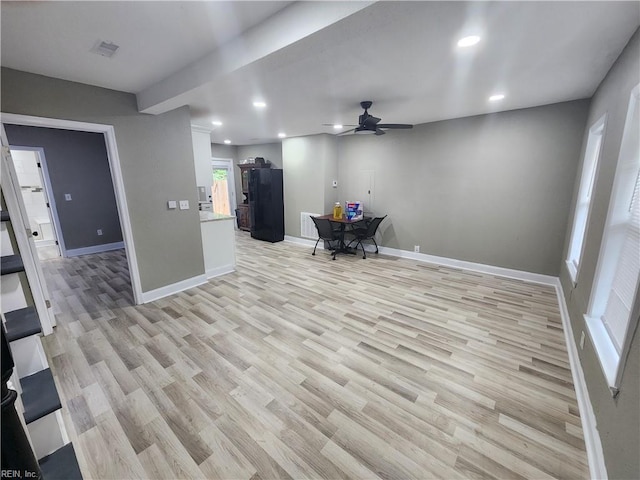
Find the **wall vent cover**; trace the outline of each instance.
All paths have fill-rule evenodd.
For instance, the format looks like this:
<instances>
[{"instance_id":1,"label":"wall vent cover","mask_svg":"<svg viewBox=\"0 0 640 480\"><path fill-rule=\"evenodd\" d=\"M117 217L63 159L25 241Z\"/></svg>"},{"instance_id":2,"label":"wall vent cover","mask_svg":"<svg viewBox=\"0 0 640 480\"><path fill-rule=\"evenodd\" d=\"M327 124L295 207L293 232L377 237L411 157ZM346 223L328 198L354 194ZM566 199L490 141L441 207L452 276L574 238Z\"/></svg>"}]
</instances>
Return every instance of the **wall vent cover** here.
<instances>
[{"instance_id":1,"label":"wall vent cover","mask_svg":"<svg viewBox=\"0 0 640 480\"><path fill-rule=\"evenodd\" d=\"M120 47L112 42L107 42L98 40L94 46L91 50L91 52L105 57L110 58L115 54Z\"/></svg>"},{"instance_id":2,"label":"wall vent cover","mask_svg":"<svg viewBox=\"0 0 640 480\"><path fill-rule=\"evenodd\" d=\"M301 212L300 220L301 228L301 238L318 239L318 234L314 224L310 217L320 216L321 214L305 212Z\"/></svg>"}]
</instances>

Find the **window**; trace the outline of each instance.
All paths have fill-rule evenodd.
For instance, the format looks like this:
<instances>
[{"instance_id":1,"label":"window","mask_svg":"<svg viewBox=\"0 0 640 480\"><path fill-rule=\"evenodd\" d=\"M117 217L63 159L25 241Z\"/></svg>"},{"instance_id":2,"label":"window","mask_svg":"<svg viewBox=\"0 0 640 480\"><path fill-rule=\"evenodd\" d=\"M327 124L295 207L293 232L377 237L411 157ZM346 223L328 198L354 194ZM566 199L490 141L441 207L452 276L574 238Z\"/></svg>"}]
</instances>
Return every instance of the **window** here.
<instances>
[{"instance_id":1,"label":"window","mask_svg":"<svg viewBox=\"0 0 640 480\"><path fill-rule=\"evenodd\" d=\"M640 84L632 92L626 119L605 229L589 307L585 320L602 367L610 387L615 394L618 387L631 335L637 321L631 317L640 279Z\"/></svg>"},{"instance_id":2,"label":"window","mask_svg":"<svg viewBox=\"0 0 640 480\"><path fill-rule=\"evenodd\" d=\"M567 266L573 282L576 283L586 230L591 201L591 197L599 159L604 131L606 116L602 116L590 129L585 153L584 162L576 206L572 231L570 239L567 262Z\"/></svg>"}]
</instances>

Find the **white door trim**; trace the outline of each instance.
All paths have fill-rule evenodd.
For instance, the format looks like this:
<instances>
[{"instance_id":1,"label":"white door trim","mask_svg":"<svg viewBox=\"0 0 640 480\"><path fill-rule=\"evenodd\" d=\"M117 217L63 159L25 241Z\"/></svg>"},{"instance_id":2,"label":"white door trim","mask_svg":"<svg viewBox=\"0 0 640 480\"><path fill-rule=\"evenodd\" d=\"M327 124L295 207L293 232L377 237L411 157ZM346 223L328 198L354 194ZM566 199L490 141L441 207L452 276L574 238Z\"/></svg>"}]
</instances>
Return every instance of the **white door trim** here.
<instances>
[{"instance_id":1,"label":"white door trim","mask_svg":"<svg viewBox=\"0 0 640 480\"><path fill-rule=\"evenodd\" d=\"M114 128L112 125L91 123L6 113L1 113L2 119L2 124L12 124L92 132L104 134L107 152L118 212L120 219L134 299L135 304L142 304L142 294L140 276L131 224L118 152Z\"/></svg>"},{"instance_id":2,"label":"white door trim","mask_svg":"<svg viewBox=\"0 0 640 480\"><path fill-rule=\"evenodd\" d=\"M66 249L64 241L63 233L61 228L52 186L50 179L44 148L40 147L21 146L15 145L9 145L10 150L25 151L30 151L35 152L41 165L41 169L43 181L43 185L51 214L53 226L61 256L67 257Z\"/></svg>"}]
</instances>

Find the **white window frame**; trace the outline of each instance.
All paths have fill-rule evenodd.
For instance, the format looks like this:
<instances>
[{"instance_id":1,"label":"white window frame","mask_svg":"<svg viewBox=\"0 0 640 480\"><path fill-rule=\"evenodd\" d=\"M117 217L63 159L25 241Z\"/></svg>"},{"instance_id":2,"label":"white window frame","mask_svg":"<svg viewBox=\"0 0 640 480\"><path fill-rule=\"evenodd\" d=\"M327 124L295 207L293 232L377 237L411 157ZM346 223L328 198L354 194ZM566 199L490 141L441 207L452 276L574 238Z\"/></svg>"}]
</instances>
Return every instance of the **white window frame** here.
<instances>
[{"instance_id":1,"label":"white window frame","mask_svg":"<svg viewBox=\"0 0 640 480\"><path fill-rule=\"evenodd\" d=\"M596 121L590 128L584 157L583 166L574 215L566 262L567 267L573 283L577 283L589 219L591 212L591 200L603 144L606 122L606 113Z\"/></svg>"},{"instance_id":2,"label":"white window frame","mask_svg":"<svg viewBox=\"0 0 640 480\"><path fill-rule=\"evenodd\" d=\"M609 206L608 214L587 312L584 318L587 329L612 395L617 395L632 337L638 323L638 315L634 314L633 307L638 301L638 289L636 284L635 297L631 305L622 342L618 344L603 317L614 280L619 259L622 253L622 244L628 228L630 204L634 200L633 209L640 208L638 199L632 199L640 173L640 160L637 153L638 126L633 119L637 122L640 105L640 83L632 90L629 103Z\"/></svg>"}]
</instances>

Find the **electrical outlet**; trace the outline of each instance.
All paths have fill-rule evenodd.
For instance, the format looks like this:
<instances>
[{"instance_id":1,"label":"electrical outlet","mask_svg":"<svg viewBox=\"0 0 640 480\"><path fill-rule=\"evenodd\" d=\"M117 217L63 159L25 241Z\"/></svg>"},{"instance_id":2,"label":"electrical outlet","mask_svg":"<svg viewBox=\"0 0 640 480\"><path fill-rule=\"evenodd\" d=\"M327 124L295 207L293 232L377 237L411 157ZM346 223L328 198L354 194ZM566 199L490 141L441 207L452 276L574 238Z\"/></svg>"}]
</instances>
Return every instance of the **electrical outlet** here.
<instances>
[{"instance_id":1,"label":"electrical outlet","mask_svg":"<svg viewBox=\"0 0 640 480\"><path fill-rule=\"evenodd\" d=\"M103 233L102 229L97 229L97 235L99 235L99 236L103 235Z\"/></svg>"},{"instance_id":2,"label":"electrical outlet","mask_svg":"<svg viewBox=\"0 0 640 480\"><path fill-rule=\"evenodd\" d=\"M419 253L420 251L420 247L419 245L415 245L414 247L414 251L415 253Z\"/></svg>"},{"instance_id":3,"label":"electrical outlet","mask_svg":"<svg viewBox=\"0 0 640 480\"><path fill-rule=\"evenodd\" d=\"M71 201L72 199L72 198L71 194L67 194L69 193L65 194L64 193L65 201Z\"/></svg>"},{"instance_id":4,"label":"electrical outlet","mask_svg":"<svg viewBox=\"0 0 640 480\"><path fill-rule=\"evenodd\" d=\"M174 200L170 200L167 202L168 208L169 209L176 209L177 207L177 202Z\"/></svg>"},{"instance_id":5,"label":"electrical outlet","mask_svg":"<svg viewBox=\"0 0 640 480\"><path fill-rule=\"evenodd\" d=\"M581 332L580 343L580 349L582 350L584 348L585 336L585 332L583 331Z\"/></svg>"},{"instance_id":6,"label":"electrical outlet","mask_svg":"<svg viewBox=\"0 0 640 480\"><path fill-rule=\"evenodd\" d=\"M183 200L179 201L179 206L180 210L185 210L189 209L189 201L187 200Z\"/></svg>"}]
</instances>

